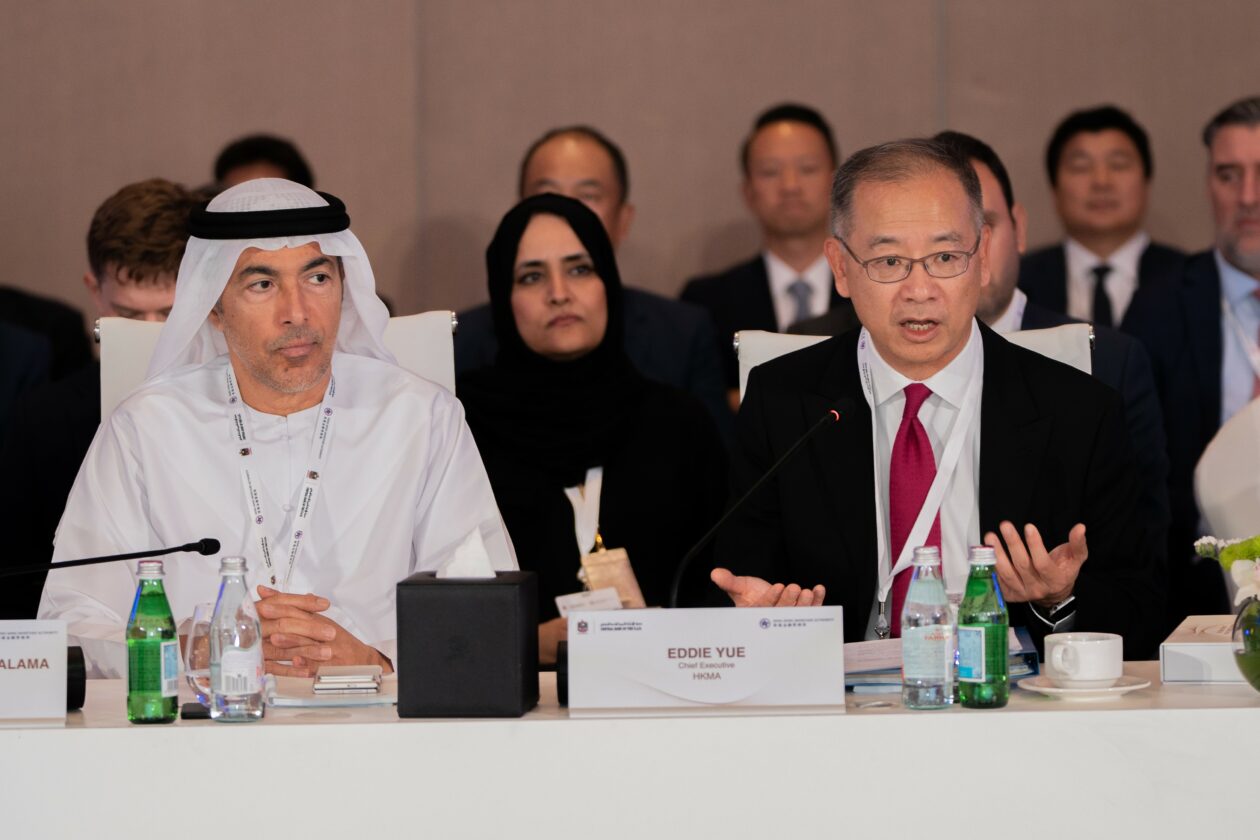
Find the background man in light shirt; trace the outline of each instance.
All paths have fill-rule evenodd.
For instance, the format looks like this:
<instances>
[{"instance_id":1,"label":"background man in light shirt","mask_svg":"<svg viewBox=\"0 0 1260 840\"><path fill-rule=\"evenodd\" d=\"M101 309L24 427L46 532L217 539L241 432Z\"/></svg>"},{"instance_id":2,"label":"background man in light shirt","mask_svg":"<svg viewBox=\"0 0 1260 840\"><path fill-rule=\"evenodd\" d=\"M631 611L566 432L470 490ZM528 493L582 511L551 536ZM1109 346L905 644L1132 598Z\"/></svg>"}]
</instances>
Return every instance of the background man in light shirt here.
<instances>
[{"instance_id":1,"label":"background man in light shirt","mask_svg":"<svg viewBox=\"0 0 1260 840\"><path fill-rule=\"evenodd\" d=\"M1120 397L1087 375L1007 342L975 320L976 307L989 278L989 240L978 178L966 159L934 141L914 140L876 146L853 155L837 172L832 197L834 234L825 247L840 293L851 297L863 327L753 369L739 417L733 488L740 494L832 406L842 410L840 423L822 432L755 495L719 538L715 582L739 605L811 605L826 600L844 605L846 638L874 636L879 607L897 587L892 565L921 523L937 520L924 543L942 545L947 589L960 594L966 571L966 547L982 540L998 550L998 575L1016 625L1026 625L1036 640L1055 629L1107 630L1123 634L1130 657L1152 651L1163 609L1162 546L1138 515L1139 487L1125 435ZM905 524L906 487L939 465L945 486L938 511L914 511L915 529ZM907 460L904 441L926 437L932 451ZM910 400L926 386L927 396L916 413ZM894 629L899 621L894 596L887 620ZM948 452L961 451L951 468ZM967 423L971 401L979 406Z\"/></svg>"},{"instance_id":2,"label":"background man in light shirt","mask_svg":"<svg viewBox=\"0 0 1260 840\"><path fill-rule=\"evenodd\" d=\"M1215 224L1215 248L1189 257L1172 295L1143 301L1131 314L1136 332L1150 354L1161 397L1169 444L1171 520L1170 558L1193 554L1192 541L1204 532L1193 490L1194 471L1200 457L1221 426L1260 394L1260 299L1256 296L1260 286L1260 95L1236 101L1212 118L1201 133L1207 151L1206 186ZM1182 585L1193 590L1192 614L1214 614L1229 611L1219 572L1210 568Z\"/></svg>"},{"instance_id":3,"label":"background man in light shirt","mask_svg":"<svg viewBox=\"0 0 1260 840\"><path fill-rule=\"evenodd\" d=\"M769 109L758 117L741 150L741 196L760 226L763 252L716 275L694 278L687 283L680 297L704 307L712 314L725 367L726 385L734 406L738 406L738 370L731 337L739 330L786 331L792 324L821 315L835 308L855 324L850 304L835 293L832 275L822 251L828 232L830 182L840 158L830 127L818 112L804 105L784 104Z\"/></svg>"},{"instance_id":4,"label":"background man in light shirt","mask_svg":"<svg viewBox=\"0 0 1260 840\"><path fill-rule=\"evenodd\" d=\"M1071 113L1057 127L1047 147L1045 165L1054 195L1055 207L1067 235L1065 241L1025 255L1019 282L1033 303L1079 320L1128 331L1127 310L1137 289L1177 276L1184 255L1178 250L1151 241L1143 227L1154 164L1145 130L1125 112L1111 105Z\"/></svg>"}]
</instances>

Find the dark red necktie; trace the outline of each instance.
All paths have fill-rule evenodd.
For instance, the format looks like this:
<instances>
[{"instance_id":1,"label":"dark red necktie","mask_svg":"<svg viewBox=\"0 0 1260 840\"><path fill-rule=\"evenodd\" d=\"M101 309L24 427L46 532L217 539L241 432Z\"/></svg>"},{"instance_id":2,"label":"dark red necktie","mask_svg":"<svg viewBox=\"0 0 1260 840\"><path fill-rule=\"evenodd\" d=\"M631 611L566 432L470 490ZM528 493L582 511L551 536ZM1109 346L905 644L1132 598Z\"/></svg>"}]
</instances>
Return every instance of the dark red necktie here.
<instances>
[{"instance_id":1,"label":"dark red necktie","mask_svg":"<svg viewBox=\"0 0 1260 840\"><path fill-rule=\"evenodd\" d=\"M936 467L930 440L917 414L932 391L921 383L912 383L904 388L905 402L902 419L891 451L889 491L890 562L895 564L909 536L936 474ZM910 566L896 575L892 586L891 636L900 637L900 620L913 570ZM939 509L935 516L924 545L941 546Z\"/></svg>"}]
</instances>

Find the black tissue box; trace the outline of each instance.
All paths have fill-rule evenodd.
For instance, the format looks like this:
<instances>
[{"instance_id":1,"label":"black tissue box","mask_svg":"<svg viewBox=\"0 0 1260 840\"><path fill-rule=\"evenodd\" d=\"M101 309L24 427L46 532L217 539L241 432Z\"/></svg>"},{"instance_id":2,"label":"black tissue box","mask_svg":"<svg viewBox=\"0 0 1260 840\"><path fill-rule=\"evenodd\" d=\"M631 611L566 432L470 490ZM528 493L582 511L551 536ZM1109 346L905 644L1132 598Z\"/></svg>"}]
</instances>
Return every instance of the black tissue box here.
<instances>
[{"instance_id":1,"label":"black tissue box","mask_svg":"<svg viewBox=\"0 0 1260 840\"><path fill-rule=\"evenodd\" d=\"M434 572L418 572L397 584L398 711L399 717L520 717L536 705L539 697L538 660L537 579L532 571L497 572L494 579L437 578Z\"/></svg>"}]
</instances>

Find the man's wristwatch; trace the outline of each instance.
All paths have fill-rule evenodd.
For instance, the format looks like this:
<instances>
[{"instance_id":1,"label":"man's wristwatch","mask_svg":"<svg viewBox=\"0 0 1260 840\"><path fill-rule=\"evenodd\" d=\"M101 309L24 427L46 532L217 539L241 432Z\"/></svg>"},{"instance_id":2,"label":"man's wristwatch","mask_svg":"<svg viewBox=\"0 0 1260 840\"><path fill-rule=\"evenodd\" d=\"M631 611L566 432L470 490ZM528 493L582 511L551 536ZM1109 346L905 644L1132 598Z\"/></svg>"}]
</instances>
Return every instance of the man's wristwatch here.
<instances>
[{"instance_id":1,"label":"man's wristwatch","mask_svg":"<svg viewBox=\"0 0 1260 840\"><path fill-rule=\"evenodd\" d=\"M1045 620L1053 624L1065 618L1074 611L1068 608L1074 603L1075 595L1069 595L1068 597L1048 608L1043 606L1036 607Z\"/></svg>"}]
</instances>

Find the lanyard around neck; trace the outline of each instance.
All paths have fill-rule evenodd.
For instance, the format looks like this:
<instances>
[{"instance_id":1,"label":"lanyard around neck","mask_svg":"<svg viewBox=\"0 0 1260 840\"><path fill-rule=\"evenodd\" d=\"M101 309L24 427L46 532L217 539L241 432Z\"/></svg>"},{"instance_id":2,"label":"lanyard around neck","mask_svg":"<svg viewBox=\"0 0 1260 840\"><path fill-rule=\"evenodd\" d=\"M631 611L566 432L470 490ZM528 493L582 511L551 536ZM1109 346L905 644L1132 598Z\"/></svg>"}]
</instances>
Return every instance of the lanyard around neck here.
<instances>
[{"instance_id":1,"label":"lanyard around neck","mask_svg":"<svg viewBox=\"0 0 1260 840\"><path fill-rule=\"evenodd\" d=\"M270 516L265 510L265 493L252 467L255 455L247 409L240 393L230 361L226 369L226 407L232 431L233 455L238 458L248 511L250 539L258 547L271 585L285 590L302 549L311 513L319 495L321 474L331 444L334 416L335 378L331 377L325 397L321 403L309 452L297 509L290 535L287 565L280 579L265 526Z\"/></svg>"},{"instance_id":2,"label":"lanyard around neck","mask_svg":"<svg viewBox=\"0 0 1260 840\"><path fill-rule=\"evenodd\" d=\"M575 534L580 554L584 555L598 547L597 542L602 542L599 538L600 497L602 489L602 465L587 469L584 485L565 488L564 492L574 510Z\"/></svg>"},{"instance_id":3,"label":"lanyard around neck","mask_svg":"<svg viewBox=\"0 0 1260 840\"><path fill-rule=\"evenodd\" d=\"M912 566L913 548L923 545L957 467L965 443L972 437L978 414L983 374L983 354L977 346L971 350L971 363L965 395L933 481L907 538L895 562L890 555L887 515L884 508L879 468L874 470L878 572L878 600L882 604L886 601L896 575ZM857 343L858 360L862 389L872 416L872 453L878 453L878 422L874 397L871 355L874 351L868 331L863 327ZM969 341L981 340L974 323Z\"/></svg>"}]
</instances>

